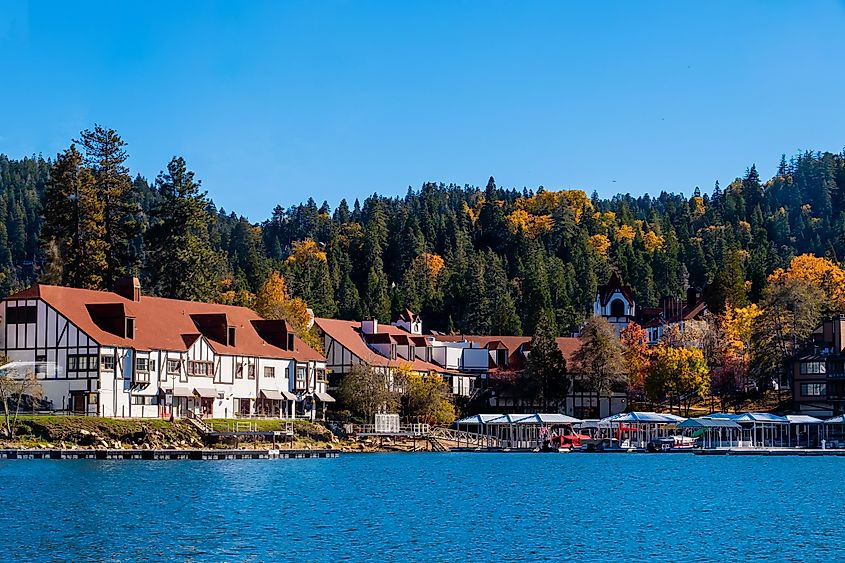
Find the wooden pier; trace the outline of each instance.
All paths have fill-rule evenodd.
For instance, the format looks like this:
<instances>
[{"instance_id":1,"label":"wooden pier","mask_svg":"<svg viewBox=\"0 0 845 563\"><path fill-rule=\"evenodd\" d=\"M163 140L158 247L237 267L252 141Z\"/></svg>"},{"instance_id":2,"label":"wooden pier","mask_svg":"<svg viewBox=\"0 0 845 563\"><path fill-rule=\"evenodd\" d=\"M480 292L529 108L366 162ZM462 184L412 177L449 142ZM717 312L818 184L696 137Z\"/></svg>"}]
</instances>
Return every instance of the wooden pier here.
<instances>
[{"instance_id":1,"label":"wooden pier","mask_svg":"<svg viewBox=\"0 0 845 563\"><path fill-rule=\"evenodd\" d=\"M232 449L153 450L97 449L1 449L0 460L27 459L62 460L82 459L103 460L239 460L262 459L296 459L335 458L339 457L339 452L335 450L266 449L262 450Z\"/></svg>"},{"instance_id":2,"label":"wooden pier","mask_svg":"<svg viewBox=\"0 0 845 563\"><path fill-rule=\"evenodd\" d=\"M724 456L728 455L733 456L798 456L815 457L824 456L845 457L845 449L813 449L791 448L726 448L722 449L704 449L695 451L695 455Z\"/></svg>"}]
</instances>

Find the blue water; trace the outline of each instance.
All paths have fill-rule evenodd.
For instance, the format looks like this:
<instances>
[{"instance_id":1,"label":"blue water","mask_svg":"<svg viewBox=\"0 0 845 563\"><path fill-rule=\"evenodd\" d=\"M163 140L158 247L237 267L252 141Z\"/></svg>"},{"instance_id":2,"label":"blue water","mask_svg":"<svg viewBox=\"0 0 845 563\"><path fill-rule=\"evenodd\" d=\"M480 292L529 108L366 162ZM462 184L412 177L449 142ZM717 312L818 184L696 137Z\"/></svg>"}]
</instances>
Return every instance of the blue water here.
<instances>
[{"instance_id":1,"label":"blue water","mask_svg":"<svg viewBox=\"0 0 845 563\"><path fill-rule=\"evenodd\" d=\"M339 459L243 461L0 461L0 532L0 560L39 561L338 561L498 561L503 560L654 561L831 561L845 558L845 497L842 493L845 458L700 457L687 454L450 454L348 454Z\"/></svg>"}]
</instances>

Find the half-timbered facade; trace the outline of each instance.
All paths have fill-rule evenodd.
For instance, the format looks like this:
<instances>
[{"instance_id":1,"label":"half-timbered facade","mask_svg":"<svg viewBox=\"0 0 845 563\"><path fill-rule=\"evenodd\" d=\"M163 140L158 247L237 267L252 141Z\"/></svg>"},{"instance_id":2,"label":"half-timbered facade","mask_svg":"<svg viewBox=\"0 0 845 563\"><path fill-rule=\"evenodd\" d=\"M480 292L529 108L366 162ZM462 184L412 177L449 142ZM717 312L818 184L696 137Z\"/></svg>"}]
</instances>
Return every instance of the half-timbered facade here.
<instances>
[{"instance_id":1,"label":"half-timbered facade","mask_svg":"<svg viewBox=\"0 0 845 563\"><path fill-rule=\"evenodd\" d=\"M40 285L7 297L0 305L0 351L12 361L16 371L32 371L40 381L46 399L55 410L109 417L181 417L191 413L214 418L230 418L239 416L318 417L332 398L327 392L325 358L301 341L284 321L265 320L247 308L142 296L137 279L124 280L114 293Z\"/></svg>"}]
</instances>

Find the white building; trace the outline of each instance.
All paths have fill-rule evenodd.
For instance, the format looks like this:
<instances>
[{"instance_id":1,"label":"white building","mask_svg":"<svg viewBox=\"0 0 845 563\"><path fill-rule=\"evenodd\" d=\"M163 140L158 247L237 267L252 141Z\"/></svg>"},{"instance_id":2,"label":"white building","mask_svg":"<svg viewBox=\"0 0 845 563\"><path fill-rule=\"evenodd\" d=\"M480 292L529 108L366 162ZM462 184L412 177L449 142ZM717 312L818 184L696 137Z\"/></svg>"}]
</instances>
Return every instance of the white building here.
<instances>
[{"instance_id":1,"label":"white building","mask_svg":"<svg viewBox=\"0 0 845 563\"><path fill-rule=\"evenodd\" d=\"M54 409L108 417L182 417L191 412L205 417L224 418L253 416L317 418L332 398L326 392L326 359L301 341L284 321L265 320L248 308L143 296L137 278L122 280L114 293L39 284L4 299L0 305L0 351L12 361L31 366Z\"/></svg>"},{"instance_id":2,"label":"white building","mask_svg":"<svg viewBox=\"0 0 845 563\"><path fill-rule=\"evenodd\" d=\"M321 318L314 319L322 335L328 368L333 378L332 384L336 386L342 377L356 364L365 364L390 374L393 370L401 367L423 375L436 374L444 378L450 388L451 393L457 397L470 397L475 389L482 370L471 373L464 372L462 358L464 346L455 346L451 343L439 342L432 336L422 335L422 323L418 316L406 310L394 324L386 325L375 320L351 321Z\"/></svg>"}]
</instances>

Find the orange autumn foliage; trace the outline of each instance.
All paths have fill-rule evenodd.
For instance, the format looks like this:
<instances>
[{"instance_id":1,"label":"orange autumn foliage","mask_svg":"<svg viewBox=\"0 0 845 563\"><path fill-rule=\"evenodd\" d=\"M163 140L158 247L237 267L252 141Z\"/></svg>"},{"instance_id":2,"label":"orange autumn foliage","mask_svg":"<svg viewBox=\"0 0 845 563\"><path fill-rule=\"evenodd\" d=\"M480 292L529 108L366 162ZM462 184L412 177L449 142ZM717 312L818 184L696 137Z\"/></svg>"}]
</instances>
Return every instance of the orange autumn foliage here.
<instances>
[{"instance_id":1,"label":"orange autumn foliage","mask_svg":"<svg viewBox=\"0 0 845 563\"><path fill-rule=\"evenodd\" d=\"M816 286L824 293L828 307L833 311L845 312L845 271L836 263L828 259L817 257L812 254L803 254L793 258L787 269L778 268L768 278L769 284L779 284L792 280L796 280Z\"/></svg>"}]
</instances>

